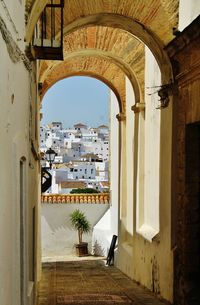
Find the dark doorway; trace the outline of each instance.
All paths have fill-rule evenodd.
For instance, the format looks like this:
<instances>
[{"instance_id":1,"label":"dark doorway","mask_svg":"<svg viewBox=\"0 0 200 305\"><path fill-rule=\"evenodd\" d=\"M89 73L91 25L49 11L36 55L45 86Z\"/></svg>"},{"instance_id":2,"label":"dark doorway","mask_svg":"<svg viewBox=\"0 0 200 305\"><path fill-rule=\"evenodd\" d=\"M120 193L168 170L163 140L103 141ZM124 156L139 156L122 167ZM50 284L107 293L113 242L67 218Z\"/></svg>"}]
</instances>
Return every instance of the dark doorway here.
<instances>
[{"instance_id":1,"label":"dark doorway","mask_svg":"<svg viewBox=\"0 0 200 305\"><path fill-rule=\"evenodd\" d=\"M185 235L184 244L184 250L183 256L184 260L185 294L185 304L190 305L195 305L200 304L200 123L198 124L188 124L186 127L186 144L185 151L186 155L185 162L185 188L186 194L184 228L184 237Z\"/></svg>"}]
</instances>

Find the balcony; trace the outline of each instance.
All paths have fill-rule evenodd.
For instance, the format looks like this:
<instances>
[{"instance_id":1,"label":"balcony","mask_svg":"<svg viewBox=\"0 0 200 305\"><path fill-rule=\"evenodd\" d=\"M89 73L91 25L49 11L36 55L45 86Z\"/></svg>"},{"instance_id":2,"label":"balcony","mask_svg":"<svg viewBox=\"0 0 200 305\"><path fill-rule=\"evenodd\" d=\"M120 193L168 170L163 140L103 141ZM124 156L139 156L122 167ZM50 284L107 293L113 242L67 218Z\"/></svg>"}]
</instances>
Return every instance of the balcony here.
<instances>
[{"instance_id":1,"label":"balcony","mask_svg":"<svg viewBox=\"0 0 200 305\"><path fill-rule=\"evenodd\" d=\"M26 53L30 60L40 59L49 60L63 60L63 18L64 0L57 1L54 3L56 1L51 0L45 7L35 27L31 45L27 48Z\"/></svg>"}]
</instances>

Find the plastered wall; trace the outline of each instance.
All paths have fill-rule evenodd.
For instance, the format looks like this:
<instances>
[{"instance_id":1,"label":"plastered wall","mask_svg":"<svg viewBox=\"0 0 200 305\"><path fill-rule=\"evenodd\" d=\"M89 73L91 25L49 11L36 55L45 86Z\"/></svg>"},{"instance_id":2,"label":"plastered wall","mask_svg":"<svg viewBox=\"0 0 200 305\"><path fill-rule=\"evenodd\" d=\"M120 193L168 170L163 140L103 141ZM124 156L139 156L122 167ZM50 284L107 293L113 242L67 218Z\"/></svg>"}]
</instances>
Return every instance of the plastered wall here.
<instances>
[{"instance_id":1,"label":"plastered wall","mask_svg":"<svg viewBox=\"0 0 200 305\"><path fill-rule=\"evenodd\" d=\"M181 31L186 27L199 15L200 9L200 0L189 0L191 1L185 0L180 0L179 3L179 22L178 29Z\"/></svg>"},{"instance_id":2,"label":"plastered wall","mask_svg":"<svg viewBox=\"0 0 200 305\"><path fill-rule=\"evenodd\" d=\"M116 116L119 112L119 108L117 100L115 95L111 90L110 95L110 167L109 171L110 187L110 207L104 215L95 226L93 232L93 243L96 243L100 246L95 249L95 254L107 256L113 234L118 236L118 224L119 202L119 123Z\"/></svg>"},{"instance_id":3,"label":"plastered wall","mask_svg":"<svg viewBox=\"0 0 200 305\"><path fill-rule=\"evenodd\" d=\"M18 305L23 303L34 303L35 286L33 254L33 226L30 222L33 206L37 204L38 185L33 183L38 170L36 159L31 160L31 142L30 135L32 127L30 124L30 107L32 99L32 95L31 90L35 91L34 82L34 73L31 71L34 66L30 64L24 53L25 48L25 44L23 39L25 34L25 26L24 19L25 13L23 5L18 1L5 1L6 8L0 3L0 38L1 52L0 75L0 103L1 107L0 116L0 140L1 144L0 155L0 190L1 194L0 203L1 208L0 221L0 303L7 305ZM32 167L33 176L29 178L30 166ZM32 184L32 194L28 193Z\"/></svg>"},{"instance_id":4,"label":"plastered wall","mask_svg":"<svg viewBox=\"0 0 200 305\"><path fill-rule=\"evenodd\" d=\"M55 260L68 255L75 255L75 251L74 244L78 243L78 236L77 231L73 230L70 221L70 215L75 209L79 209L80 211L84 212L93 229L105 213L110 206L107 204L48 204L43 203L41 213L41 222L42 244L42 254L43 260L53 259L54 257ZM98 239L95 240L92 245L92 240L93 230L87 234L83 234L83 241L88 243L88 249L90 253L95 252L95 247L99 247Z\"/></svg>"},{"instance_id":5,"label":"plastered wall","mask_svg":"<svg viewBox=\"0 0 200 305\"><path fill-rule=\"evenodd\" d=\"M135 113L130 109L130 105L134 105L134 94L128 80L126 80L126 102L127 106L126 115L126 155L121 157L126 159L127 170L124 184L127 187L122 187L122 196L128 199L125 201L120 201L120 209L126 211L120 219L119 228L119 234L120 238L117 265L123 272L158 295L172 302L173 294L173 264L171 248L171 231L170 227L171 219L171 146L171 104L167 109L159 110L154 109L158 106L158 95L144 100L149 103L145 109L144 113ZM159 70L157 64L152 56L146 53L145 76L145 80L146 84L154 86L159 82ZM145 225L145 230L137 230L143 225ZM138 150L133 143L139 143ZM139 139L135 142L136 134ZM137 168L133 169L135 164L137 164ZM136 157L137 162L133 161ZM152 88L154 92L156 88Z\"/></svg>"}]
</instances>

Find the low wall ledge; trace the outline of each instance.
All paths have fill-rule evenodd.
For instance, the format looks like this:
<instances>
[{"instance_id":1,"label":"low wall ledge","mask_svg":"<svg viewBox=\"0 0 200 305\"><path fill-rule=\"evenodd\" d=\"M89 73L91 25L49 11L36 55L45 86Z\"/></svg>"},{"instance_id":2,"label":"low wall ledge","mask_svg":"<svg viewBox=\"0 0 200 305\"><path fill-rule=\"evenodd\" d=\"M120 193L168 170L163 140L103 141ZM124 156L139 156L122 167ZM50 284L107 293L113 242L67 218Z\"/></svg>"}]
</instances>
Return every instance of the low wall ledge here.
<instances>
[{"instance_id":1,"label":"low wall ledge","mask_svg":"<svg viewBox=\"0 0 200 305\"><path fill-rule=\"evenodd\" d=\"M101 193L97 194L47 194L41 195L41 203L60 204L67 204L67 203L71 204L75 203L75 204L79 203L98 204L109 204L110 198L110 197L109 193Z\"/></svg>"}]
</instances>

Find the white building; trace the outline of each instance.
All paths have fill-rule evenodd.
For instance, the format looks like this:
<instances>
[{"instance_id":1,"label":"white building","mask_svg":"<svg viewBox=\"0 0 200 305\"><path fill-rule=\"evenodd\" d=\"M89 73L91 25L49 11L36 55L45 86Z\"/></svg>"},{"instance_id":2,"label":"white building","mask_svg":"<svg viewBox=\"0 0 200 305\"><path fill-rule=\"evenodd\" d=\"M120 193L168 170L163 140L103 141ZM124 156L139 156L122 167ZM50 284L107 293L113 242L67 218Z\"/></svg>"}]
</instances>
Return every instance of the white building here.
<instances>
[{"instance_id":1,"label":"white building","mask_svg":"<svg viewBox=\"0 0 200 305\"><path fill-rule=\"evenodd\" d=\"M78 123L74 125L74 129L78 131L82 131L87 130L87 125L86 125L82 123Z\"/></svg>"},{"instance_id":2,"label":"white building","mask_svg":"<svg viewBox=\"0 0 200 305\"><path fill-rule=\"evenodd\" d=\"M58 131L62 130L62 122L52 122L52 130L57 131L55 130L60 130Z\"/></svg>"},{"instance_id":3,"label":"white building","mask_svg":"<svg viewBox=\"0 0 200 305\"><path fill-rule=\"evenodd\" d=\"M96 177L96 172L95 163L93 162L75 161L76 162L71 162L67 164L64 164L60 167L56 169L55 168L56 175L56 179L57 183L62 181L75 180L80 180L95 179Z\"/></svg>"},{"instance_id":4,"label":"white building","mask_svg":"<svg viewBox=\"0 0 200 305\"><path fill-rule=\"evenodd\" d=\"M105 162L109 160L109 142L108 127L104 125L100 126L97 128L87 128L87 126L81 123L74 125L74 129L62 129L62 122L53 122L47 126L49 127L42 126L40 129L41 149L43 152L50 147L55 150L58 156L63 158L63 162L67 163L68 162L78 160L82 157L80 156L90 153L95 154L101 159Z\"/></svg>"}]
</instances>

